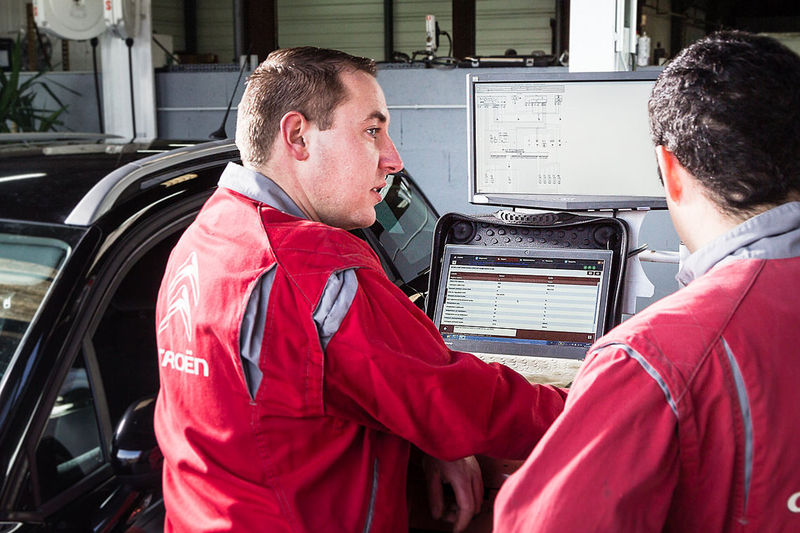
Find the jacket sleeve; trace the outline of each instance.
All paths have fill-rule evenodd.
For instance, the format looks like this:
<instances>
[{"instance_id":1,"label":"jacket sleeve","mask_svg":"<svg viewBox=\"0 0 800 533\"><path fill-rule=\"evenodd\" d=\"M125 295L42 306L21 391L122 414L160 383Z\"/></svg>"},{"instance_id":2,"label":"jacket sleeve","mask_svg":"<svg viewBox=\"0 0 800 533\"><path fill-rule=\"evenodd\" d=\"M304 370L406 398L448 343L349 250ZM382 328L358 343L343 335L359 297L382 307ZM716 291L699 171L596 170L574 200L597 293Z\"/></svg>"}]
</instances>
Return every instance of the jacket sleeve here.
<instances>
[{"instance_id":1,"label":"jacket sleeve","mask_svg":"<svg viewBox=\"0 0 800 533\"><path fill-rule=\"evenodd\" d=\"M608 347L591 355L572 386L563 414L552 426L522 467L504 483L495 502L494 531L526 531L549 532L582 531L662 531L678 473L677 418L660 385L623 347Z\"/></svg>"},{"instance_id":2,"label":"jacket sleeve","mask_svg":"<svg viewBox=\"0 0 800 533\"><path fill-rule=\"evenodd\" d=\"M366 426L390 432L406 439L430 455L445 460L452 460L474 454L514 459L523 459L562 410L566 393L556 387L530 385L523 376L500 364L486 364L473 355L448 350L432 322L380 273L365 268L357 272L358 287L349 309L337 331L331 336L325 351L324 403L326 414L350 419Z\"/></svg>"}]
</instances>

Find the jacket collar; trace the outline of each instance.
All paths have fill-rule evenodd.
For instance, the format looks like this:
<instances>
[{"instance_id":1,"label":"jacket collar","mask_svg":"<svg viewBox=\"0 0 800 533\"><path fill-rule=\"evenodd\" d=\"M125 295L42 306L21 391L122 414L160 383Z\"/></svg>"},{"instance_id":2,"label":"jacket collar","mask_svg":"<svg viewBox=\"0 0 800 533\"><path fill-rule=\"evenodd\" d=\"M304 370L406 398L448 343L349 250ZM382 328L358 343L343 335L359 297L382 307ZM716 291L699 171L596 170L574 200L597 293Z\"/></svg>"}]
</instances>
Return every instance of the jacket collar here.
<instances>
[{"instance_id":1,"label":"jacket collar","mask_svg":"<svg viewBox=\"0 0 800 533\"><path fill-rule=\"evenodd\" d=\"M219 186L232 190L251 199L267 205L287 214L304 219L308 219L294 201L274 181L260 173L229 161L220 178Z\"/></svg>"},{"instance_id":2,"label":"jacket collar","mask_svg":"<svg viewBox=\"0 0 800 533\"><path fill-rule=\"evenodd\" d=\"M686 260L676 278L684 286L713 268L731 261L741 259L777 259L800 256L800 202L789 202L759 214L745 221L693 253Z\"/></svg>"}]
</instances>

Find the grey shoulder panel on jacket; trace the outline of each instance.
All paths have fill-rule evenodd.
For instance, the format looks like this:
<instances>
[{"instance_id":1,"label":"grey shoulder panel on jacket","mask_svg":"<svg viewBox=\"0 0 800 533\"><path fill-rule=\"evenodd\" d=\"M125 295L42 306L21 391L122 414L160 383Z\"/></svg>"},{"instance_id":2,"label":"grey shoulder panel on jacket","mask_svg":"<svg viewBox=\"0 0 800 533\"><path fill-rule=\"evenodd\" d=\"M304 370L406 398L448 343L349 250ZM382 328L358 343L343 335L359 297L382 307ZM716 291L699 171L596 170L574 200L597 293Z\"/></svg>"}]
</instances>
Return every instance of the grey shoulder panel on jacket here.
<instances>
[{"instance_id":1,"label":"grey shoulder panel on jacket","mask_svg":"<svg viewBox=\"0 0 800 533\"><path fill-rule=\"evenodd\" d=\"M261 275L251 291L241 324L239 346L241 359L251 398L255 398L263 376L259 366L259 360L264 339L264 332L271 289L274 283L276 270L274 266ZM354 268L333 272L326 284L312 317L316 325L321 346L325 350L332 337L336 334L351 306L358 288L358 282Z\"/></svg>"}]
</instances>

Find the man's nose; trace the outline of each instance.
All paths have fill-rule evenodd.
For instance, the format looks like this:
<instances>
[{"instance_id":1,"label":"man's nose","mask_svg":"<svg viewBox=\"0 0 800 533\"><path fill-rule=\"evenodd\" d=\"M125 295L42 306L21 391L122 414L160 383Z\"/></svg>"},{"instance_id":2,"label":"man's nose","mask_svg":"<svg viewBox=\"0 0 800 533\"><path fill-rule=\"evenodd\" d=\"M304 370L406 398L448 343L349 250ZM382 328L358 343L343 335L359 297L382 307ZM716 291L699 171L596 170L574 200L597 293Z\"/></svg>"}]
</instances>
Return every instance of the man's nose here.
<instances>
[{"instance_id":1,"label":"man's nose","mask_svg":"<svg viewBox=\"0 0 800 533\"><path fill-rule=\"evenodd\" d=\"M382 150L379 162L379 168L386 171L388 173L392 173L400 171L403 167L403 163L400 155L391 139L387 136L384 146Z\"/></svg>"}]
</instances>

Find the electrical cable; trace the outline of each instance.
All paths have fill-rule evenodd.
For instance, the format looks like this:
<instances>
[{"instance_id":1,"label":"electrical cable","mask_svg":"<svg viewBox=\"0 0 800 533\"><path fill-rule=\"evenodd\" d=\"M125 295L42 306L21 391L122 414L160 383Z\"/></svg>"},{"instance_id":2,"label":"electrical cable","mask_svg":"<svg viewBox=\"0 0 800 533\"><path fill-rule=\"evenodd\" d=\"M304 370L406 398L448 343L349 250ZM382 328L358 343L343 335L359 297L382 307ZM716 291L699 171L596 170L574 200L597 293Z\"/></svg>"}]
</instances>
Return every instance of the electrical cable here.
<instances>
[{"instance_id":1,"label":"electrical cable","mask_svg":"<svg viewBox=\"0 0 800 533\"><path fill-rule=\"evenodd\" d=\"M627 253L627 258L629 258L633 257L642 253L648 249L648 244L646 243L642 245Z\"/></svg>"},{"instance_id":2,"label":"electrical cable","mask_svg":"<svg viewBox=\"0 0 800 533\"><path fill-rule=\"evenodd\" d=\"M132 143L136 137L136 129L135 106L134 91L133 74L132 47L134 43L132 38L125 39L125 43L128 48L129 70L129 83L130 93L131 115L133 132L133 136L130 142Z\"/></svg>"},{"instance_id":3,"label":"electrical cable","mask_svg":"<svg viewBox=\"0 0 800 533\"><path fill-rule=\"evenodd\" d=\"M421 55L423 56L427 56L428 52L424 50L413 51L412 56L410 62L412 63L416 62L416 58Z\"/></svg>"},{"instance_id":4,"label":"electrical cable","mask_svg":"<svg viewBox=\"0 0 800 533\"><path fill-rule=\"evenodd\" d=\"M438 42L438 35L443 35L447 36L449 43L448 55L444 57L438 57L434 55L426 50L422 50L414 51L409 62L413 64L417 62L416 58L421 55L426 57L422 61L418 61L429 67L453 69L458 66L459 59L452 57L452 48L453 44L452 39L448 32L439 30L437 21L437 44Z\"/></svg>"},{"instance_id":5,"label":"electrical cable","mask_svg":"<svg viewBox=\"0 0 800 533\"><path fill-rule=\"evenodd\" d=\"M426 67L434 67L439 68L443 67L448 68L456 68L458 65L458 59L451 57L440 57L434 56L428 59L429 53L423 49L418 51L414 51L411 58L408 62L410 64L417 64L421 63L426 65ZM421 60L417 60L417 56L425 56L425 58Z\"/></svg>"},{"instance_id":6,"label":"electrical cable","mask_svg":"<svg viewBox=\"0 0 800 533\"><path fill-rule=\"evenodd\" d=\"M97 37L93 37L90 41L92 48L92 56L94 80L96 100L97 109L100 132L101 133L105 134L104 121L102 110L97 62L97 48L99 41Z\"/></svg>"},{"instance_id":7,"label":"electrical cable","mask_svg":"<svg viewBox=\"0 0 800 533\"><path fill-rule=\"evenodd\" d=\"M440 31L440 34L447 36L449 43L448 58L452 57L452 50L453 44L452 39L451 37L447 31Z\"/></svg>"},{"instance_id":8,"label":"electrical cable","mask_svg":"<svg viewBox=\"0 0 800 533\"><path fill-rule=\"evenodd\" d=\"M430 65L437 68L441 68L452 69L458 67L458 59L451 57L435 57L429 61Z\"/></svg>"},{"instance_id":9,"label":"electrical cable","mask_svg":"<svg viewBox=\"0 0 800 533\"><path fill-rule=\"evenodd\" d=\"M152 36L152 39L155 44L177 64L180 64L180 60L178 56L177 56L171 52L161 43L154 37L156 36Z\"/></svg>"}]
</instances>

